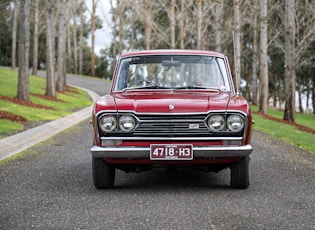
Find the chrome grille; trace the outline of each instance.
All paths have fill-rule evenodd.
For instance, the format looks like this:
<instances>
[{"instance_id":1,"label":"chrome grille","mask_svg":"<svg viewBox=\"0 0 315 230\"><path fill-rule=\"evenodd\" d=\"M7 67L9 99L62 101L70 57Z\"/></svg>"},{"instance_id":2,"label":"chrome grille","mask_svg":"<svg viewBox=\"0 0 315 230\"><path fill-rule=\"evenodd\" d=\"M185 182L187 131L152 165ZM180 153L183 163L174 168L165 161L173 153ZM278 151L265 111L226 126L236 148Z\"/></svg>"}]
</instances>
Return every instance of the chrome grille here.
<instances>
[{"instance_id":1,"label":"chrome grille","mask_svg":"<svg viewBox=\"0 0 315 230\"><path fill-rule=\"evenodd\" d=\"M156 116L152 115L137 115L139 121L138 125L134 131L134 136L165 136L174 137L191 136L192 134L205 135L209 136L211 133L206 126L204 122L206 115L173 115L167 114L169 115L160 115Z\"/></svg>"}]
</instances>

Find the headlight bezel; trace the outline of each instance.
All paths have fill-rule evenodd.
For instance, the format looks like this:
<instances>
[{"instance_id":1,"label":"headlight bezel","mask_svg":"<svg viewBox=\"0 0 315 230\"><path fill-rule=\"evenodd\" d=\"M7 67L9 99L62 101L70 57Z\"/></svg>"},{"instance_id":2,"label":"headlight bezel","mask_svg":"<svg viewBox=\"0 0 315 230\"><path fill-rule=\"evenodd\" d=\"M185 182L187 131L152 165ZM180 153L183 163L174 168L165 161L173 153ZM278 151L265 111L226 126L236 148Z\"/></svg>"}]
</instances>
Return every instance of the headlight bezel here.
<instances>
[{"instance_id":1,"label":"headlight bezel","mask_svg":"<svg viewBox=\"0 0 315 230\"><path fill-rule=\"evenodd\" d=\"M216 133L225 132L229 132L236 133L240 132L245 129L246 123L246 116L240 113L234 112L220 112L216 113L210 113L206 119L205 122L206 125L210 131ZM211 120L214 120L219 117L222 118L223 118L223 124L220 125L220 128L213 128L213 125L211 125ZM234 122L238 121L240 124L238 128L233 127L232 121L234 117L236 120Z\"/></svg>"},{"instance_id":2,"label":"headlight bezel","mask_svg":"<svg viewBox=\"0 0 315 230\"><path fill-rule=\"evenodd\" d=\"M209 129L214 132L218 132L222 131L225 127L225 119L223 115L219 114L213 114L209 116L207 120L207 124ZM218 128L215 127L217 126Z\"/></svg>"},{"instance_id":3,"label":"headlight bezel","mask_svg":"<svg viewBox=\"0 0 315 230\"><path fill-rule=\"evenodd\" d=\"M118 124L119 130L123 131L124 132L132 132L136 126L137 123L135 117L133 115L129 114L124 114L120 116L119 116L118 120ZM129 125L125 125L128 124L129 122ZM131 127L128 127L129 126Z\"/></svg>"},{"instance_id":4,"label":"headlight bezel","mask_svg":"<svg viewBox=\"0 0 315 230\"><path fill-rule=\"evenodd\" d=\"M234 132L238 132L242 130L243 129L245 125L245 121L243 117L241 115L237 114L232 114L228 116L226 120L227 127L230 131ZM239 127L237 128L232 127L234 126L238 123ZM234 125L232 124L233 122L234 124Z\"/></svg>"},{"instance_id":5,"label":"headlight bezel","mask_svg":"<svg viewBox=\"0 0 315 230\"><path fill-rule=\"evenodd\" d=\"M113 133L129 133L133 131L136 127L138 123L138 119L132 114L126 113L116 114L118 113L102 113L97 116L97 121L99 130L104 133L108 134ZM105 122L104 122L106 118L109 119L108 124L109 122L111 126L106 128L104 125ZM124 126L123 122L127 123L130 122L132 127Z\"/></svg>"},{"instance_id":6,"label":"headlight bezel","mask_svg":"<svg viewBox=\"0 0 315 230\"><path fill-rule=\"evenodd\" d=\"M117 127L117 121L116 117L112 114L102 114L98 119L98 126L102 132L109 133L114 131ZM105 119L109 119L106 122L105 122ZM106 126L104 126L105 123L108 125ZM111 122L111 127L109 127L109 126Z\"/></svg>"}]
</instances>

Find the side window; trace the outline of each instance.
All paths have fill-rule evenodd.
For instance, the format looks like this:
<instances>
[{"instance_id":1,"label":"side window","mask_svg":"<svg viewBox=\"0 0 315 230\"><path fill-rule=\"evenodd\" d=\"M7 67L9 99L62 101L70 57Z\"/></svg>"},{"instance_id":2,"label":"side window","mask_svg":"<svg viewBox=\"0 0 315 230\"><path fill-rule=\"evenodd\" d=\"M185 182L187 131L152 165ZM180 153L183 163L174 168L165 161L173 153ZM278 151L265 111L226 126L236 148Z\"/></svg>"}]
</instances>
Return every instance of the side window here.
<instances>
[{"instance_id":1,"label":"side window","mask_svg":"<svg viewBox=\"0 0 315 230\"><path fill-rule=\"evenodd\" d=\"M217 58L217 63L219 64L218 68L219 66L218 72L219 70L223 79L222 86L223 87L225 87L225 90L229 91L231 90L230 85L229 79L228 78L227 71L224 60L221 58Z\"/></svg>"},{"instance_id":2,"label":"side window","mask_svg":"<svg viewBox=\"0 0 315 230\"><path fill-rule=\"evenodd\" d=\"M118 73L116 77L116 82L115 84L114 91L119 91L125 88L127 83L126 82L128 77L129 65L129 60L127 59L123 59L125 60L121 60L119 67L119 69Z\"/></svg>"}]
</instances>

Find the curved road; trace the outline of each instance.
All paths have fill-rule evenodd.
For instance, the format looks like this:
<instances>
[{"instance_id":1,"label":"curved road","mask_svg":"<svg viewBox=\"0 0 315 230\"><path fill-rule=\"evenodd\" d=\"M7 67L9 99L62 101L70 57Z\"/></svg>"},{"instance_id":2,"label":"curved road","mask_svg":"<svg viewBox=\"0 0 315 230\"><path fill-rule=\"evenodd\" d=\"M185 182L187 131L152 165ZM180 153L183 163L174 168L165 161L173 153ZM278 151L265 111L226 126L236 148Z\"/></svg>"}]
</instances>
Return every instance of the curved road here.
<instances>
[{"instance_id":1,"label":"curved road","mask_svg":"<svg viewBox=\"0 0 315 230\"><path fill-rule=\"evenodd\" d=\"M250 187L246 190L234 190L229 188L229 169L219 173L179 172L145 172L137 174L127 174L118 170L114 190L97 190L93 187L91 175L91 156L89 151L92 141L89 119L24 152L13 159L0 162L0 229L315 229L315 157L302 150L279 141L269 136L253 131L253 141L254 151L251 156L250 171ZM72 77L68 77L68 83L84 87L95 91L100 94L108 92L109 84L103 81Z\"/></svg>"}]
</instances>

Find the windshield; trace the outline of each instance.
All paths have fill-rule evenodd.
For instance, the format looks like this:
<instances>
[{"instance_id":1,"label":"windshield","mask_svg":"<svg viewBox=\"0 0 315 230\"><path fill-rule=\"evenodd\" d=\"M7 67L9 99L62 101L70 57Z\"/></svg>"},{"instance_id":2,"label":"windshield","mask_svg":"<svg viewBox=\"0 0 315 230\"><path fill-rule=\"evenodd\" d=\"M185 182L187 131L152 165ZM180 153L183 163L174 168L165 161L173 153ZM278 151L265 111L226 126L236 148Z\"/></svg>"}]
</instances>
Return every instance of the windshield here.
<instances>
[{"instance_id":1,"label":"windshield","mask_svg":"<svg viewBox=\"0 0 315 230\"><path fill-rule=\"evenodd\" d=\"M118 91L131 89L214 89L226 91L230 91L230 86L228 80L224 59L210 56L186 55L153 55L151 56L141 56L122 59L120 63L118 73L114 87L114 91Z\"/></svg>"}]
</instances>

